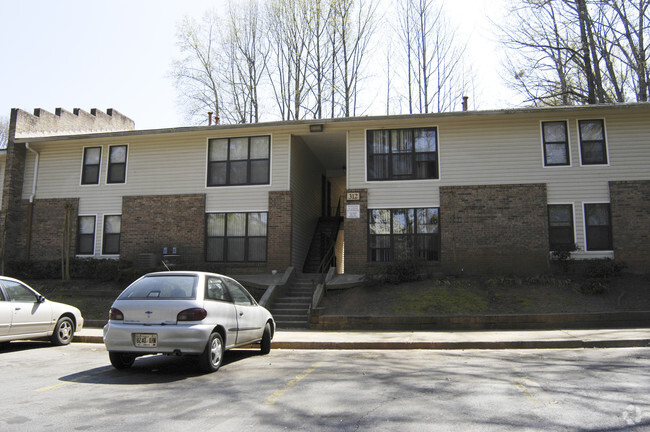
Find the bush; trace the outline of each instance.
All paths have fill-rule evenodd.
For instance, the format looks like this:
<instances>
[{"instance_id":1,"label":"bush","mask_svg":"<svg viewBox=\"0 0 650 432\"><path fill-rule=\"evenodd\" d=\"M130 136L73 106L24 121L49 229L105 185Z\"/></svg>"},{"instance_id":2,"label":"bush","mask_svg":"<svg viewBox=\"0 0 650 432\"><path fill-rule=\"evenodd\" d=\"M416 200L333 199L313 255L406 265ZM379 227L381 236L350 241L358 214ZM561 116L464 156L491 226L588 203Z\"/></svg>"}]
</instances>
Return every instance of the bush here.
<instances>
[{"instance_id":1,"label":"bush","mask_svg":"<svg viewBox=\"0 0 650 432\"><path fill-rule=\"evenodd\" d=\"M104 281L117 281L134 280L134 271L131 267L131 262L105 259L72 259L70 262L70 274L72 279L92 279ZM6 274L21 279L60 279L62 276L61 261L57 260L55 261L21 261L11 262L7 264Z\"/></svg>"},{"instance_id":2,"label":"bush","mask_svg":"<svg viewBox=\"0 0 650 432\"><path fill-rule=\"evenodd\" d=\"M598 278L605 279L618 276L625 269L626 265L608 258L600 259L590 260L584 272L584 276L590 278Z\"/></svg>"},{"instance_id":3,"label":"bush","mask_svg":"<svg viewBox=\"0 0 650 432\"><path fill-rule=\"evenodd\" d=\"M586 295L599 295L605 293L608 289L608 285L606 281L597 279L593 279L585 282L577 286L576 289L579 293Z\"/></svg>"},{"instance_id":4,"label":"bush","mask_svg":"<svg viewBox=\"0 0 650 432\"><path fill-rule=\"evenodd\" d=\"M405 260L387 264L385 268L385 272L383 278L385 282L395 284L417 281L422 279L421 271L421 267L418 262L410 260Z\"/></svg>"}]
</instances>

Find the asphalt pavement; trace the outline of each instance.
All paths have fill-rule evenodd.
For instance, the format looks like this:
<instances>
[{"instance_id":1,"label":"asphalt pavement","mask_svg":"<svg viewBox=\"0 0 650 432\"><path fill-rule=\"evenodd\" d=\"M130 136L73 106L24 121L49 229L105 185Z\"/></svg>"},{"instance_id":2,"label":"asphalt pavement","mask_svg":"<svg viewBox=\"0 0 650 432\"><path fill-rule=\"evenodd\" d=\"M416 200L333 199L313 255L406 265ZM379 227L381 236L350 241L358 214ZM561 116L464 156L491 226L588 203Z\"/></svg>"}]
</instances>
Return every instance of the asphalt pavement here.
<instances>
[{"instance_id":1,"label":"asphalt pavement","mask_svg":"<svg viewBox=\"0 0 650 432\"><path fill-rule=\"evenodd\" d=\"M463 349L532 349L650 347L650 328L626 329L539 330L507 331L333 331L311 330L276 330L272 343L272 349L357 349L361 350L376 349L436 349L440 350ZM74 342L103 343L101 328L88 327L83 329L74 336Z\"/></svg>"}]
</instances>

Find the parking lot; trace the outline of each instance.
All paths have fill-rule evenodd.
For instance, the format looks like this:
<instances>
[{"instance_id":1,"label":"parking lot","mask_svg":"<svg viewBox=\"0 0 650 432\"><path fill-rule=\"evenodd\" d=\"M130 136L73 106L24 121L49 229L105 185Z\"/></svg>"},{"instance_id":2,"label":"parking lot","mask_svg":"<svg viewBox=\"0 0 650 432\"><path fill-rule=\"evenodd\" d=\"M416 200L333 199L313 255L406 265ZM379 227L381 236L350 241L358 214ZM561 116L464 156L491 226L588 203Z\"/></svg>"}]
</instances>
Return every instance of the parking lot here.
<instances>
[{"instance_id":1,"label":"parking lot","mask_svg":"<svg viewBox=\"0 0 650 432\"><path fill-rule=\"evenodd\" d=\"M256 350L237 350L227 353L224 365L215 374L201 374L192 358L150 357L138 359L132 369L121 371L111 368L103 345L79 343L61 347L32 342L14 342L0 352L2 384L0 429L6 431L53 430L185 430L198 427L220 430L535 430L646 430L650 425L650 348L550 350L495 350L465 351L411 350L273 350L265 357Z\"/></svg>"}]
</instances>

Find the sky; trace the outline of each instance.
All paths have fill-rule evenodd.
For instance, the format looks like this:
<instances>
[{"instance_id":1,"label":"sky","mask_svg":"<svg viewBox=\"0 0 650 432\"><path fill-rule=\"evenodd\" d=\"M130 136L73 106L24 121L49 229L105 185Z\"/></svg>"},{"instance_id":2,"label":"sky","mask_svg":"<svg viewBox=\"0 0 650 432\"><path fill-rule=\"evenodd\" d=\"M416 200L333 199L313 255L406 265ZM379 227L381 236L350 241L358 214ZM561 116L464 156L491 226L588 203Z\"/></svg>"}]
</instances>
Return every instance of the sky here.
<instances>
[{"instance_id":1,"label":"sky","mask_svg":"<svg viewBox=\"0 0 650 432\"><path fill-rule=\"evenodd\" d=\"M11 108L20 108L29 112L38 107L52 112L58 107L71 111L75 108L86 110L112 108L134 120L137 129L154 129L187 125L181 108L178 104L177 92L170 74L173 60L180 56L176 43L177 25L184 16L201 17L209 8L226 9L226 0L0 0L0 52L3 59L0 70L0 116L8 118ZM467 53L476 65L479 89L479 100L470 100L470 108L486 109L503 108L513 105L514 99L500 82L499 51L488 18L497 21L503 16L502 0L446 0L447 14L452 23L458 27L460 36L468 41Z\"/></svg>"}]
</instances>

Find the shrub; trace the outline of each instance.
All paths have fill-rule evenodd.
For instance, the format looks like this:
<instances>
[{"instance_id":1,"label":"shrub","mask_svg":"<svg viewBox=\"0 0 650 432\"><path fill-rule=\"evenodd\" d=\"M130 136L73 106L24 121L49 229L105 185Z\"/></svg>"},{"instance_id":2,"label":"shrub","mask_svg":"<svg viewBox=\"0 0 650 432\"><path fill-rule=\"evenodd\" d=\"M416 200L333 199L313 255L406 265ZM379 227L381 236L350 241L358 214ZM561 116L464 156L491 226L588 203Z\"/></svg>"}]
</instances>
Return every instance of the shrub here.
<instances>
[{"instance_id":1,"label":"shrub","mask_svg":"<svg viewBox=\"0 0 650 432\"><path fill-rule=\"evenodd\" d=\"M603 280L593 279L585 282L577 286L576 289L579 293L586 295L599 295L605 293L608 288L607 282Z\"/></svg>"},{"instance_id":2,"label":"shrub","mask_svg":"<svg viewBox=\"0 0 650 432\"><path fill-rule=\"evenodd\" d=\"M387 264L385 268L384 281L388 283L397 284L405 282L410 282L417 281L422 279L420 264L416 261L410 260L405 260Z\"/></svg>"},{"instance_id":3,"label":"shrub","mask_svg":"<svg viewBox=\"0 0 650 432\"><path fill-rule=\"evenodd\" d=\"M590 260L585 270L584 277L605 279L618 276L625 269L626 265L608 258L600 259Z\"/></svg>"}]
</instances>

